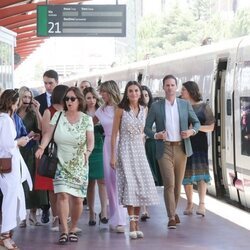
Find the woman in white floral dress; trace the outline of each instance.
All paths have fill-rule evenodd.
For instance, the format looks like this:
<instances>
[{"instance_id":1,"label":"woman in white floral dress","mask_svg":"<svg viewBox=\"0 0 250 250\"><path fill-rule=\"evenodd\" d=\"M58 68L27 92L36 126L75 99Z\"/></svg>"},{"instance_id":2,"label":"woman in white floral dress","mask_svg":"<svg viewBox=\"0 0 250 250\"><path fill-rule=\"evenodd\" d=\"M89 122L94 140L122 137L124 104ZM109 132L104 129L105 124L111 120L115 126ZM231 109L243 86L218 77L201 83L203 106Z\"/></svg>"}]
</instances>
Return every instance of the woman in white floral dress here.
<instances>
[{"instance_id":1,"label":"woman in white floral dress","mask_svg":"<svg viewBox=\"0 0 250 250\"><path fill-rule=\"evenodd\" d=\"M82 212L82 203L83 199L86 195L88 183L88 158L94 147L94 142L93 123L91 117L83 113L83 96L78 88L74 87L70 87L66 93L64 101L64 110L61 115L54 135L54 139L58 147L58 157L59 161L54 181L54 191L57 195L57 204L59 216L61 224L61 234L59 239L59 243L63 244L68 241L77 242L78 240L76 233L77 223ZM56 112L50 123L51 127L50 128L43 137L41 144L35 155L39 158L42 156L44 149L50 141L57 120L61 112ZM69 213L69 209L71 209L71 226L69 231L67 221ZM71 208L69 208L69 200L71 200Z\"/></svg>"}]
</instances>

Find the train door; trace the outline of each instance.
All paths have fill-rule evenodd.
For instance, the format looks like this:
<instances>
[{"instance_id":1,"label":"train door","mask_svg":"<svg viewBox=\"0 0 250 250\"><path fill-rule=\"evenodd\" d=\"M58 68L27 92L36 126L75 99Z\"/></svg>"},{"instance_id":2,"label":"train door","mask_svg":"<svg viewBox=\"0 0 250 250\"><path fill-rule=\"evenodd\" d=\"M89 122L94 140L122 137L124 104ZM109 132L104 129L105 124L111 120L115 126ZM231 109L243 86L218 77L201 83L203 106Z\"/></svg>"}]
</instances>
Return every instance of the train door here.
<instances>
[{"instance_id":1,"label":"train door","mask_svg":"<svg viewBox=\"0 0 250 250\"><path fill-rule=\"evenodd\" d=\"M217 66L217 70L215 78L215 97L214 102L215 118L216 122L215 129L213 135L213 161L214 179L216 190L216 195L221 198L229 198L229 190L227 177L226 164L226 143L228 132L229 134L226 118L227 109L226 94L226 83L228 59L224 58L219 60Z\"/></svg>"},{"instance_id":2,"label":"train door","mask_svg":"<svg viewBox=\"0 0 250 250\"><path fill-rule=\"evenodd\" d=\"M235 80L234 111L235 109L235 159L235 164L234 189L236 189L239 196L239 200L241 205L246 208L250 209L250 89L249 85L250 81L250 39L248 38L242 40L238 47L237 60L237 64Z\"/></svg>"}]
</instances>

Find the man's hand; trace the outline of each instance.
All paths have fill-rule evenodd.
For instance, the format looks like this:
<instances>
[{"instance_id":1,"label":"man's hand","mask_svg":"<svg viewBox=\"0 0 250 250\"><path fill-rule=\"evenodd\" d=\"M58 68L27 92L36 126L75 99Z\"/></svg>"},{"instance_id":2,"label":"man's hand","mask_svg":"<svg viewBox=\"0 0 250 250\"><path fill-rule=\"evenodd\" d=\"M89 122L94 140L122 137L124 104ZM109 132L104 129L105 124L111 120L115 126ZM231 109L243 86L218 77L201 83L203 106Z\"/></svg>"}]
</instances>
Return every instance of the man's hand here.
<instances>
[{"instance_id":1,"label":"man's hand","mask_svg":"<svg viewBox=\"0 0 250 250\"><path fill-rule=\"evenodd\" d=\"M162 140L166 141L167 139L167 131L164 130L156 133L155 132L154 138L157 140Z\"/></svg>"},{"instance_id":2,"label":"man's hand","mask_svg":"<svg viewBox=\"0 0 250 250\"><path fill-rule=\"evenodd\" d=\"M195 134L194 130L192 129L188 129L190 130L181 131L181 135L182 139L186 139Z\"/></svg>"}]
</instances>

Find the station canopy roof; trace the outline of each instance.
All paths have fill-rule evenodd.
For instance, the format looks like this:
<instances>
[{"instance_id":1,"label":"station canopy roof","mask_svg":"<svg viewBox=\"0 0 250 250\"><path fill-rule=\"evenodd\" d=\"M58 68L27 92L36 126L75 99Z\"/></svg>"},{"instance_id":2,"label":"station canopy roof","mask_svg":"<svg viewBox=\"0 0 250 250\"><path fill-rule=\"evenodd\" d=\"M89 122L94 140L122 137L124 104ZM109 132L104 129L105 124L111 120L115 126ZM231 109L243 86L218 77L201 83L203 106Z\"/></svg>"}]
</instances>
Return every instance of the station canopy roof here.
<instances>
[{"instance_id":1,"label":"station canopy roof","mask_svg":"<svg viewBox=\"0 0 250 250\"><path fill-rule=\"evenodd\" d=\"M0 0L0 26L2 26L17 33L16 42L15 52L16 64L22 62L44 42L46 38L36 36L36 18L37 16L36 11L37 5L54 4L80 4L87 1L87 0L78 1L76 0L17 0Z\"/></svg>"}]
</instances>

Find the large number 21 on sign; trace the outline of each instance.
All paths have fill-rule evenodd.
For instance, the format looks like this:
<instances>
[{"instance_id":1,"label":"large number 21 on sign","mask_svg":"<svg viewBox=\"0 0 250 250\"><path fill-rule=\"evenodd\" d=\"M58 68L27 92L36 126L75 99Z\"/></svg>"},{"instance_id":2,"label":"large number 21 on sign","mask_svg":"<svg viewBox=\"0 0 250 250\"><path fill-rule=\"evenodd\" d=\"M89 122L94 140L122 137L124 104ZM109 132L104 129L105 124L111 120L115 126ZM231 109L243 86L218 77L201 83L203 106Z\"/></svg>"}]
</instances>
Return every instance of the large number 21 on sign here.
<instances>
[{"instance_id":1,"label":"large number 21 on sign","mask_svg":"<svg viewBox=\"0 0 250 250\"><path fill-rule=\"evenodd\" d=\"M48 28L48 33L53 33L51 34L56 33L61 33L60 26L59 22L53 23L55 22L48 22L48 26L49 30Z\"/></svg>"}]
</instances>

